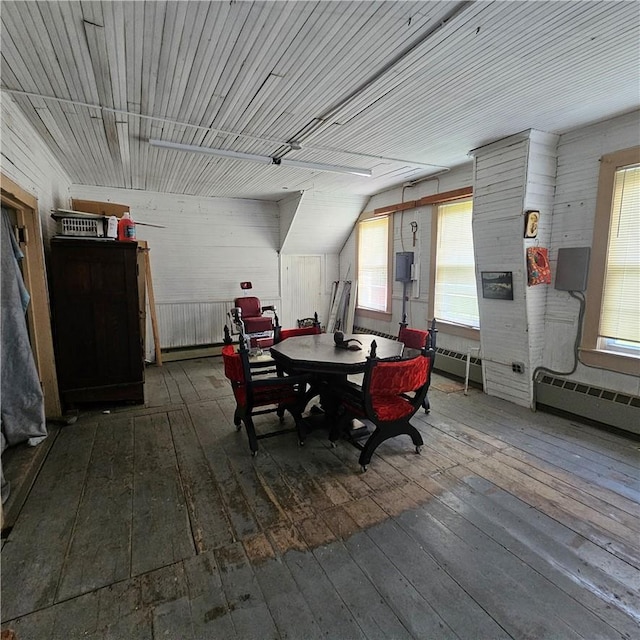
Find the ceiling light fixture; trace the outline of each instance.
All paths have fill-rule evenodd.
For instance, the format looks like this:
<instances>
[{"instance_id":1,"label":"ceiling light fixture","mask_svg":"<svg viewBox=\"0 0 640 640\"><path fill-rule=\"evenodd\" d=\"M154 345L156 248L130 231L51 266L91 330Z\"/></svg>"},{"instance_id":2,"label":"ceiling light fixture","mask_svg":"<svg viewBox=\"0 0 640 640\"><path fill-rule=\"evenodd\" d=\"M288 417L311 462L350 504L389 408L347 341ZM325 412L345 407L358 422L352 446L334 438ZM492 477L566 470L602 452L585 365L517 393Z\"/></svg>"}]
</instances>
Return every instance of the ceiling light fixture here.
<instances>
[{"instance_id":1,"label":"ceiling light fixture","mask_svg":"<svg viewBox=\"0 0 640 640\"><path fill-rule=\"evenodd\" d=\"M270 164L315 170L368 177L372 176L372 170L345 166L334 165L297 160L285 158L280 158L225 150L153 139L149 139L149 144L156 147L180 151L202 153L225 158L251 161L266 164Z\"/></svg>"}]
</instances>

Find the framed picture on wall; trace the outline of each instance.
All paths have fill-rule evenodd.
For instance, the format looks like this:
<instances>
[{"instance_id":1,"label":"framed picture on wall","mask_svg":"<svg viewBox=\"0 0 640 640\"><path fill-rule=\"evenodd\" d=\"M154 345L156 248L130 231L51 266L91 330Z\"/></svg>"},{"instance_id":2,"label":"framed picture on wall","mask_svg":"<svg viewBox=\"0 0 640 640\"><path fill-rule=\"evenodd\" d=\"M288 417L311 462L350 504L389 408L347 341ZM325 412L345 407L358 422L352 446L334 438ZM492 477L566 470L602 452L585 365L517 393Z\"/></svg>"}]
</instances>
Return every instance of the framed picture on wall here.
<instances>
[{"instance_id":1,"label":"framed picture on wall","mask_svg":"<svg viewBox=\"0 0 640 640\"><path fill-rule=\"evenodd\" d=\"M482 271L481 276L482 290L483 298L488 299L509 300L513 300L513 291L512 272L494 272Z\"/></svg>"},{"instance_id":2,"label":"framed picture on wall","mask_svg":"<svg viewBox=\"0 0 640 640\"><path fill-rule=\"evenodd\" d=\"M534 210L530 210L525 212L525 223L524 238L537 238L538 226L540 215L539 211Z\"/></svg>"}]
</instances>

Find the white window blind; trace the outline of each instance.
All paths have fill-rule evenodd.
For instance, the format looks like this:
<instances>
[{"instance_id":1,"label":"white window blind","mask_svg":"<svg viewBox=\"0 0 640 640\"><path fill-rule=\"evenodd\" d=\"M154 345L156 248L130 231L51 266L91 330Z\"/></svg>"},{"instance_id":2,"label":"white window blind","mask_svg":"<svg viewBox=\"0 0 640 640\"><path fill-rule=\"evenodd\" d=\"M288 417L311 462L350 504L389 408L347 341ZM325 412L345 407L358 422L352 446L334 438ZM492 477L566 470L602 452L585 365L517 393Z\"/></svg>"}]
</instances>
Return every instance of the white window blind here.
<instances>
[{"instance_id":1,"label":"white window blind","mask_svg":"<svg viewBox=\"0 0 640 640\"><path fill-rule=\"evenodd\" d=\"M389 220L388 216L383 216L361 222L359 226L358 267L358 307L383 312L387 312L388 290L388 234Z\"/></svg>"},{"instance_id":2,"label":"white window blind","mask_svg":"<svg viewBox=\"0 0 640 640\"><path fill-rule=\"evenodd\" d=\"M441 204L438 207L435 291L435 318L473 327L479 327L479 321L472 228L472 199Z\"/></svg>"},{"instance_id":3,"label":"white window blind","mask_svg":"<svg viewBox=\"0 0 640 640\"><path fill-rule=\"evenodd\" d=\"M640 344L640 165L619 168L615 174L609 234L606 271L603 292L603 300L599 333L601 337L631 342Z\"/></svg>"}]
</instances>

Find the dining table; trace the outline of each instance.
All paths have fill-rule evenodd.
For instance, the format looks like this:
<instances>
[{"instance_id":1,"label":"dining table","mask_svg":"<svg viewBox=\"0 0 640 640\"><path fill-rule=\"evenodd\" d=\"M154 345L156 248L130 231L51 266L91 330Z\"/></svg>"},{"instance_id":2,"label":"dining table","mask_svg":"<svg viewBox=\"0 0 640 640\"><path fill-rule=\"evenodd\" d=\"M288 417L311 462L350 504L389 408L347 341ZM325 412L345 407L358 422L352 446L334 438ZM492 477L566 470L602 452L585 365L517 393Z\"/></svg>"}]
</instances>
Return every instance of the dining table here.
<instances>
[{"instance_id":1,"label":"dining table","mask_svg":"<svg viewBox=\"0 0 640 640\"><path fill-rule=\"evenodd\" d=\"M340 435L339 404L338 396L334 391L340 385L348 384L348 377L364 372L373 342L376 342L375 357L381 359L397 359L403 357L404 345L396 340L370 334L343 334L341 346L337 345L334 334L325 334L292 337L274 345L270 349L271 356L279 370L288 374L305 373L310 374L312 380L307 397L308 401L319 395L320 404L314 407L316 416L320 415L324 427L329 429L331 442L334 443Z\"/></svg>"}]
</instances>

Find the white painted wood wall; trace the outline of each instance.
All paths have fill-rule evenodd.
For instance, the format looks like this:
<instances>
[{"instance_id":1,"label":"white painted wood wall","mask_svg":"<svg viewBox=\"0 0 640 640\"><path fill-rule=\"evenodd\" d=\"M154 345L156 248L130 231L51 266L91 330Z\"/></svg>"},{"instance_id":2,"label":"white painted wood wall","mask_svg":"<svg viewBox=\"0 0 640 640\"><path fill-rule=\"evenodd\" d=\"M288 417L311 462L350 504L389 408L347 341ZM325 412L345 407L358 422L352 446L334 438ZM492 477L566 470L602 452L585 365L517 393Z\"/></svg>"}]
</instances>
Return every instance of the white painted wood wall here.
<instances>
[{"instance_id":1,"label":"white painted wood wall","mask_svg":"<svg viewBox=\"0 0 640 640\"><path fill-rule=\"evenodd\" d=\"M474 152L474 203L473 224L481 334L481 351L485 392L528 407L533 403L533 372L541 363L541 353L544 342L544 312L548 285L527 286L526 247L537 243L545 247L550 236L551 218L555 180L557 136L534 131L528 131L493 143ZM483 299L480 274L484 271L513 272L513 300ZM541 222L538 237L535 241L524 239L524 216L527 209L540 210ZM523 373L514 372L512 363L523 363Z\"/></svg>"},{"instance_id":2,"label":"white painted wood wall","mask_svg":"<svg viewBox=\"0 0 640 640\"><path fill-rule=\"evenodd\" d=\"M4 93L0 93L2 135L1 140L1 168L3 173L26 191L37 197L39 210L45 242L55 234L56 224L50 216L51 209L60 207L65 208L69 207L71 182L68 175L46 146L40 136L26 119L18 108L13 98Z\"/></svg>"},{"instance_id":3,"label":"white painted wood wall","mask_svg":"<svg viewBox=\"0 0 640 640\"><path fill-rule=\"evenodd\" d=\"M635 111L610 120L572 131L560 136L558 147L558 164L550 248L552 274L555 273L558 251L562 247L583 247L592 245L598 177L600 164L599 160L602 155L640 144L640 111ZM543 357L543 366L562 371L569 371L573 363L573 345L576 333L579 305L567 292L557 291L549 286L546 303L545 332L546 338ZM563 377L579 382L632 395L640 395L640 378L585 366L579 363L575 374Z\"/></svg>"}]
</instances>

